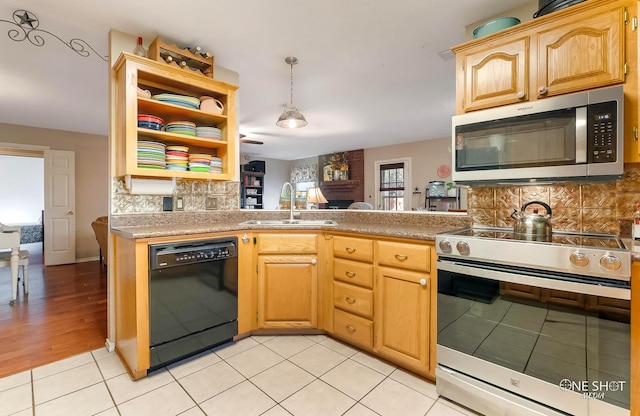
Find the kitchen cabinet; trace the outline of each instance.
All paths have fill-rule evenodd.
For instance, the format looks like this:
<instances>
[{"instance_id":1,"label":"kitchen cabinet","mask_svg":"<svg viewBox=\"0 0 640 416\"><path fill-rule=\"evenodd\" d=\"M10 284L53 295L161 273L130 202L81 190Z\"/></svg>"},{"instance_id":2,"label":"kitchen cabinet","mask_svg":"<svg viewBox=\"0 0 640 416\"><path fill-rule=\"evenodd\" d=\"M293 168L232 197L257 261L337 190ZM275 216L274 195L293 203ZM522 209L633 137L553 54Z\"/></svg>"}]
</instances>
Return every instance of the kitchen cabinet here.
<instances>
[{"instance_id":1,"label":"kitchen cabinet","mask_svg":"<svg viewBox=\"0 0 640 416\"><path fill-rule=\"evenodd\" d=\"M326 330L335 337L395 363L418 374L429 377L435 377L436 291L431 290L431 271L435 269L436 254L433 245L429 243L415 243L409 240L379 238L348 233L331 235L333 243L332 300L333 327Z\"/></svg>"},{"instance_id":2,"label":"kitchen cabinet","mask_svg":"<svg viewBox=\"0 0 640 416\"><path fill-rule=\"evenodd\" d=\"M262 172L242 172L241 181L241 193L240 198L241 204L241 208L250 209L264 209L263 202L264 178L265 174Z\"/></svg>"},{"instance_id":3,"label":"kitchen cabinet","mask_svg":"<svg viewBox=\"0 0 640 416\"><path fill-rule=\"evenodd\" d=\"M431 251L429 246L397 242L377 241L378 265L376 272L375 303L375 341L374 348L376 352L422 374L426 373L429 366L429 340L431 295L430 290Z\"/></svg>"},{"instance_id":4,"label":"kitchen cabinet","mask_svg":"<svg viewBox=\"0 0 640 416\"><path fill-rule=\"evenodd\" d=\"M457 99L456 110L458 114L466 112L606 86L625 82L625 5L633 5L629 2L619 1L610 2L593 1L573 6L570 12L563 10L459 46L452 49L456 54L457 73L456 78Z\"/></svg>"},{"instance_id":5,"label":"kitchen cabinet","mask_svg":"<svg viewBox=\"0 0 640 416\"><path fill-rule=\"evenodd\" d=\"M318 282L317 259L318 246L316 234L276 233L259 233L256 238L258 258L257 263L257 304L258 328L316 328L318 324Z\"/></svg>"},{"instance_id":6,"label":"kitchen cabinet","mask_svg":"<svg viewBox=\"0 0 640 416\"><path fill-rule=\"evenodd\" d=\"M115 145L115 176L130 175L140 177L197 179L212 180L234 180L239 162L236 154L237 144L235 109L235 86L159 62L126 53L122 53L114 65L115 79L114 109L116 116ZM167 145L187 146L190 154L198 153L207 154L220 158L222 162L222 171L218 173L146 168L138 166L138 144L140 140L157 142ZM218 127L221 131L221 139L192 136L138 127L138 114L147 114L162 118L165 124L178 121L186 121L195 123L197 127ZM194 97L209 96L217 99L225 106L221 115L169 103L138 95L138 88L150 91L152 95L167 93Z\"/></svg>"},{"instance_id":7,"label":"kitchen cabinet","mask_svg":"<svg viewBox=\"0 0 640 416\"><path fill-rule=\"evenodd\" d=\"M458 93L462 100L461 105L465 112L486 108L526 101L529 95L528 91L529 85L529 38L525 37L477 47L457 55L457 67L459 68Z\"/></svg>"},{"instance_id":8,"label":"kitchen cabinet","mask_svg":"<svg viewBox=\"0 0 640 416\"><path fill-rule=\"evenodd\" d=\"M373 241L369 239L345 236L333 236L333 332L339 337L350 343L369 350L373 349Z\"/></svg>"}]
</instances>

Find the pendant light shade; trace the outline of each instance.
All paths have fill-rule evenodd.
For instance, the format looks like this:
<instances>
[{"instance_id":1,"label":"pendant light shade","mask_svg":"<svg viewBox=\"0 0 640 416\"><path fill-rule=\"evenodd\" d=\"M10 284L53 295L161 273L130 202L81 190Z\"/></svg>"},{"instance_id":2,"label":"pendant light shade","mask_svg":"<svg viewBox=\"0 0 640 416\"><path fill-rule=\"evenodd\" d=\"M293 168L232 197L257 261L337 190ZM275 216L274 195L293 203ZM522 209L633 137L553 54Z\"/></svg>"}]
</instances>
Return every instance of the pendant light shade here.
<instances>
[{"instance_id":1,"label":"pendant light shade","mask_svg":"<svg viewBox=\"0 0 640 416\"><path fill-rule=\"evenodd\" d=\"M291 72L290 75L291 88L290 99L291 99L289 108L286 108L277 120L276 125L283 128L290 128L290 129L303 127L307 125L307 121L300 111L294 106L293 101L293 65L298 63L297 57L285 57L285 62L290 65Z\"/></svg>"}]
</instances>

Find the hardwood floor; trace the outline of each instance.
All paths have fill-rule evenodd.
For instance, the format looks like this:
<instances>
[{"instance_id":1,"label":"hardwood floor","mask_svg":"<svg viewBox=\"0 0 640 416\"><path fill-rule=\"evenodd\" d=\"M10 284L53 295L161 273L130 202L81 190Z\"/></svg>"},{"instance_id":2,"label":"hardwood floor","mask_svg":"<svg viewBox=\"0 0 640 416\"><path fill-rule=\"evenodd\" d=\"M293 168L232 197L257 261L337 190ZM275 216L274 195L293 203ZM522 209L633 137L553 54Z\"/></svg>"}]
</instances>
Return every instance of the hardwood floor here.
<instances>
[{"instance_id":1,"label":"hardwood floor","mask_svg":"<svg viewBox=\"0 0 640 416\"><path fill-rule=\"evenodd\" d=\"M21 279L19 284L17 301L12 305L8 305L11 298L11 287L10 268L6 267L0 268L0 378L104 346L106 334L107 301L106 303L107 281L106 269L97 261L57 266L43 266L42 247L40 243L22 245L22 249L30 250L29 265L29 294L25 296Z\"/></svg>"}]
</instances>

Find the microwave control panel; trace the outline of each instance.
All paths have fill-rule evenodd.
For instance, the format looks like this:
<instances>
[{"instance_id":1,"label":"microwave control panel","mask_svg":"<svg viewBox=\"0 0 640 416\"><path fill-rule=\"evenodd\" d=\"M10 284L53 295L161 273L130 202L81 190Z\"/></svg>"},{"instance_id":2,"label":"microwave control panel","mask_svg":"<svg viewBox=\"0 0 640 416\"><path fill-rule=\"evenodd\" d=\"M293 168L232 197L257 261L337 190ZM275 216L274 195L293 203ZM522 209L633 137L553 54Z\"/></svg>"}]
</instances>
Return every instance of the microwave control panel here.
<instances>
[{"instance_id":1,"label":"microwave control panel","mask_svg":"<svg viewBox=\"0 0 640 416\"><path fill-rule=\"evenodd\" d=\"M617 158L617 128L616 105L615 101L593 104L587 106L587 124L588 150L588 163L605 163L616 162Z\"/></svg>"}]
</instances>

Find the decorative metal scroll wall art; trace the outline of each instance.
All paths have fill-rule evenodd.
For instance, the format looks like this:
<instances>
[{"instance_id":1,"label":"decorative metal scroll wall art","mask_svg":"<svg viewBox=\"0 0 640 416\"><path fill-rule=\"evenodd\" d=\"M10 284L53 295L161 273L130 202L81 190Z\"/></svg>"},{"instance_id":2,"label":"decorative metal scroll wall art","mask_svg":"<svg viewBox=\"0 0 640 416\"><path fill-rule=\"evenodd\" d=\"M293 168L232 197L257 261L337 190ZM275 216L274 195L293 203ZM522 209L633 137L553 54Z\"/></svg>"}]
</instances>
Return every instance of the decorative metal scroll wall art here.
<instances>
[{"instance_id":1,"label":"decorative metal scroll wall art","mask_svg":"<svg viewBox=\"0 0 640 416\"><path fill-rule=\"evenodd\" d=\"M106 56L102 56L84 40L77 38L73 38L67 42L58 36L48 31L39 28L39 21L35 14L26 10L17 10L13 12L13 21L0 19L0 21L14 25L17 28L9 29L8 34L9 38L15 41L20 42L27 40L32 44L40 47L44 45L45 41L40 33L45 33L54 37L79 55L85 57L90 57L91 51L98 57L106 62L108 60Z\"/></svg>"}]
</instances>

